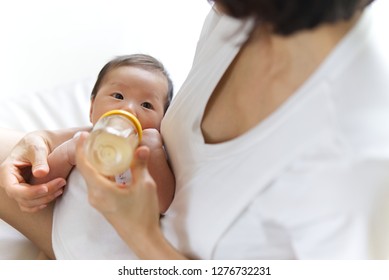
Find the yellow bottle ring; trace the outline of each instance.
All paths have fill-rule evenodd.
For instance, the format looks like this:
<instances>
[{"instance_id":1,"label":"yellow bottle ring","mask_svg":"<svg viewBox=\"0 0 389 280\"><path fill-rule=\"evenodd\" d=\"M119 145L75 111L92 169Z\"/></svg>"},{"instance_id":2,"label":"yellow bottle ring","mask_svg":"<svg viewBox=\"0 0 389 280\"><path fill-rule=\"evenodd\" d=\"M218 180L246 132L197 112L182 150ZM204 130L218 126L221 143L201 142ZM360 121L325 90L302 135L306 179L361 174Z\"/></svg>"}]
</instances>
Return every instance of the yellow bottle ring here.
<instances>
[{"instance_id":1,"label":"yellow bottle ring","mask_svg":"<svg viewBox=\"0 0 389 280\"><path fill-rule=\"evenodd\" d=\"M127 111L123 110L111 110L102 115L100 118L101 119L108 116L113 115L120 115L125 117L131 121L134 125L137 131L138 135L139 142L141 142L142 138L142 127L137 117Z\"/></svg>"}]
</instances>

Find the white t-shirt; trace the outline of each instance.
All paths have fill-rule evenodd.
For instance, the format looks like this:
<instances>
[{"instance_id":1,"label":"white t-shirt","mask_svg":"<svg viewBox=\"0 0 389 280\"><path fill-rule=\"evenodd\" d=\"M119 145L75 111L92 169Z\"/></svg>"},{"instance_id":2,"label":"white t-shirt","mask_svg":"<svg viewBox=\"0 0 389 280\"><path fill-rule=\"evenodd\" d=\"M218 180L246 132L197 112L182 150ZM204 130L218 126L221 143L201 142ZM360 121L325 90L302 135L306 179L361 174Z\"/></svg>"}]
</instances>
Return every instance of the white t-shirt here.
<instances>
[{"instance_id":1,"label":"white t-shirt","mask_svg":"<svg viewBox=\"0 0 389 280\"><path fill-rule=\"evenodd\" d=\"M67 185L64 193L62 197L58 199L55 206L53 224L53 232L52 236L54 253L57 259L87 259L91 260L104 259L133 259L135 256L109 223L98 211L89 204L87 196L87 187L84 180L78 170L74 168L69 176Z\"/></svg>"},{"instance_id":2,"label":"white t-shirt","mask_svg":"<svg viewBox=\"0 0 389 280\"><path fill-rule=\"evenodd\" d=\"M358 259L389 257L389 156L389 46L371 14L368 10L356 26L338 45L314 74L271 116L246 133L230 141L218 144L205 144L200 127L202 117L208 100L221 77L239 50L240 43L247 39L242 34L249 24L211 13L200 40L193 67L188 78L175 98L162 123L162 133L176 178L176 194L173 202L162 221L162 226L169 241L180 251L193 258L210 259ZM248 104L246 110L256 110Z\"/></svg>"},{"instance_id":3,"label":"white t-shirt","mask_svg":"<svg viewBox=\"0 0 389 280\"><path fill-rule=\"evenodd\" d=\"M162 133L176 178L176 193L173 203L161 221L165 236L173 246L189 257L207 259L358 259L389 257L389 184L389 57L380 33L376 31L372 15L367 11L357 25L340 43L308 81L271 116L240 137L220 144L205 144L199 125L209 97L228 66L238 52L240 44L246 40L251 24L216 14L213 10L208 17L201 34L193 66L187 79L172 103L162 123ZM68 188L55 208L53 235L54 250L57 258L88 259L110 259L135 257L110 226L98 212L87 216L95 211L88 203L85 190L69 194L82 188L73 187L70 180ZM248 104L246 110L256 110ZM96 235L90 238L90 231Z\"/></svg>"}]
</instances>

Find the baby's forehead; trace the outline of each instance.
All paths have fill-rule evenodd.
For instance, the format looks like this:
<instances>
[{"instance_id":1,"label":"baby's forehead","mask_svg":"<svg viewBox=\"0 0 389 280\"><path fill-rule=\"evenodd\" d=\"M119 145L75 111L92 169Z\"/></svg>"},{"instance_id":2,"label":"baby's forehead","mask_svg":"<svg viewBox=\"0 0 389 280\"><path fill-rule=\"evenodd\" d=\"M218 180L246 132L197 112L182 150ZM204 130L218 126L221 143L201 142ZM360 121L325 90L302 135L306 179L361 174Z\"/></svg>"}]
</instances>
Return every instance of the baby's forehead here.
<instances>
[{"instance_id":1,"label":"baby's forehead","mask_svg":"<svg viewBox=\"0 0 389 280\"><path fill-rule=\"evenodd\" d=\"M138 73L147 73L147 75L151 79L161 79L161 78L167 82L168 82L168 78L161 70L153 68L140 65L122 65L120 66L116 66L109 69L108 69L103 78L102 82L107 82L107 80L109 80L113 78L118 78L122 77L124 82L126 78L125 75L126 73L129 76L135 77L136 76L140 74ZM142 77L146 77L143 74Z\"/></svg>"},{"instance_id":2,"label":"baby's forehead","mask_svg":"<svg viewBox=\"0 0 389 280\"><path fill-rule=\"evenodd\" d=\"M150 69L142 67L132 66L119 66L114 68L107 71L102 80L101 85L102 86L120 89L124 90L134 88L142 89L146 93L160 97L165 102L168 98L169 83L168 78L160 71L156 69Z\"/></svg>"}]
</instances>

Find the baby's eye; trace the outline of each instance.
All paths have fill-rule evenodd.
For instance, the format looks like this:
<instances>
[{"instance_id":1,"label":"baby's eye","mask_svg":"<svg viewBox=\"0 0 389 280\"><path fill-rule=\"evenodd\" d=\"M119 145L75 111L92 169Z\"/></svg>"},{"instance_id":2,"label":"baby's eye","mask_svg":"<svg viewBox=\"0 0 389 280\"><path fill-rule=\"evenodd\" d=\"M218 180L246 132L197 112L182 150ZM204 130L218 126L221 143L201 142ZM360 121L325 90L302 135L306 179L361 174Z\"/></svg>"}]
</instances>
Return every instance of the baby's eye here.
<instances>
[{"instance_id":1,"label":"baby's eye","mask_svg":"<svg viewBox=\"0 0 389 280\"><path fill-rule=\"evenodd\" d=\"M120 93L113 93L112 96L116 99L118 99L123 100L124 98L122 94Z\"/></svg>"},{"instance_id":2,"label":"baby's eye","mask_svg":"<svg viewBox=\"0 0 389 280\"><path fill-rule=\"evenodd\" d=\"M151 103L147 102L144 102L140 105L143 107L147 109L153 109L153 105Z\"/></svg>"}]
</instances>

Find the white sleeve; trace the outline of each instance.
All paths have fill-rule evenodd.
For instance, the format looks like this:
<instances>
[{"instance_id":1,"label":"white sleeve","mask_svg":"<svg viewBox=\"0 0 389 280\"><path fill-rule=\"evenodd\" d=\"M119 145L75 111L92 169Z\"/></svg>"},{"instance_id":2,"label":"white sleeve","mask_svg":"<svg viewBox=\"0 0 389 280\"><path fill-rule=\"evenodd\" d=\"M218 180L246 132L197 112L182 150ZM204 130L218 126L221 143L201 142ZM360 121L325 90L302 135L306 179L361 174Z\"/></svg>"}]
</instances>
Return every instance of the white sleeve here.
<instances>
[{"instance_id":1,"label":"white sleeve","mask_svg":"<svg viewBox=\"0 0 389 280\"><path fill-rule=\"evenodd\" d=\"M199 38L196 48L194 57L194 61L198 60L197 59L198 54L201 53L202 50L205 43L210 36L212 32L215 28L220 20L221 16L214 8L211 8L211 9L206 18L205 19Z\"/></svg>"}]
</instances>

